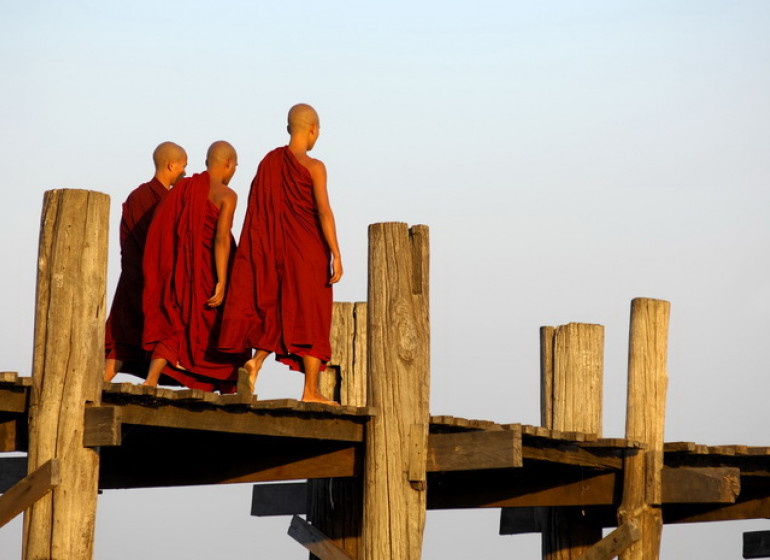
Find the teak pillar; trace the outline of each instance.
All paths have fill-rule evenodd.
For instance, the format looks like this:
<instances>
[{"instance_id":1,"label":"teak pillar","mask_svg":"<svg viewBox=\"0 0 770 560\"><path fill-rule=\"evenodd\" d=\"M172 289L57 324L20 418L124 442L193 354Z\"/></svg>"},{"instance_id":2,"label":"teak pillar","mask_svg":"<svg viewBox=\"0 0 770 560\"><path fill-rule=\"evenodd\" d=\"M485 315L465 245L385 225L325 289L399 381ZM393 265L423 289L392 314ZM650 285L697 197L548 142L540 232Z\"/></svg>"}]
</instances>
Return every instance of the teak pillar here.
<instances>
[{"instance_id":1,"label":"teak pillar","mask_svg":"<svg viewBox=\"0 0 770 560\"><path fill-rule=\"evenodd\" d=\"M603 364L604 348L604 328L600 325L571 323L557 328L541 327L541 419L544 427L561 431L577 431L601 435L602 427ZM602 525L585 518L581 508L566 508L548 507L540 512L542 527L542 558L549 560L575 560L602 539Z\"/></svg>"},{"instance_id":2,"label":"teak pillar","mask_svg":"<svg viewBox=\"0 0 770 560\"><path fill-rule=\"evenodd\" d=\"M366 319L367 303L335 302L330 336L332 347L332 357L325 372L321 376L320 386L325 396L337 399L342 406L366 407ZM308 480L307 520L327 538L356 560L360 557L360 540L362 517L362 477ZM317 557L311 553L311 560Z\"/></svg>"},{"instance_id":3,"label":"teak pillar","mask_svg":"<svg viewBox=\"0 0 770 560\"><path fill-rule=\"evenodd\" d=\"M426 226L407 227L404 223L371 224L369 231L368 338L368 398L376 413L367 426L364 474L364 501L362 547L364 560L420 560L426 509L425 474L429 417L429 375L430 341L429 325L428 230Z\"/></svg>"},{"instance_id":4,"label":"teak pillar","mask_svg":"<svg viewBox=\"0 0 770 560\"><path fill-rule=\"evenodd\" d=\"M45 192L39 246L33 365L33 383L30 400L28 472L32 472L51 459L57 459L60 467L60 482L53 492L37 502L24 513L23 556L25 560L84 560L92 558L99 471L99 458L97 450L83 447L84 413L87 403L100 404L104 363L104 342L107 241L109 214L109 197L105 194L81 190L55 190Z\"/></svg>"},{"instance_id":5,"label":"teak pillar","mask_svg":"<svg viewBox=\"0 0 770 560\"><path fill-rule=\"evenodd\" d=\"M648 447L643 451L627 455L624 468L623 498L618 514L619 526L630 520L635 521L641 531L641 538L620 555L621 560L656 560L659 556L660 540L662 529L662 480L665 407L667 384L667 346L670 306L668 301L638 298L632 301L630 322L626 438L643 442Z\"/></svg>"}]
</instances>

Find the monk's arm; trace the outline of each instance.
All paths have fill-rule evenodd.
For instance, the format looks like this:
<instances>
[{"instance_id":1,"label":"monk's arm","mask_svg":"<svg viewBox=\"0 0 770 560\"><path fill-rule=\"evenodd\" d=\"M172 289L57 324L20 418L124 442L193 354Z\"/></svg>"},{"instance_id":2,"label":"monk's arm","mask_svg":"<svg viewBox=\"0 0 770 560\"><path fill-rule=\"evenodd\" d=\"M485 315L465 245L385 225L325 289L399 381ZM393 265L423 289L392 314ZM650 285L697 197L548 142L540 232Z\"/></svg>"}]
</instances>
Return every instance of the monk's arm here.
<instances>
[{"instance_id":1,"label":"monk's arm","mask_svg":"<svg viewBox=\"0 0 770 560\"><path fill-rule=\"evenodd\" d=\"M216 282L214 294L207 302L208 307L217 307L223 303L227 281L228 261L229 261L231 245L230 236L235 208L237 203L237 196L234 191L229 190L223 198L221 202L220 211L217 221L214 242L214 252L216 271Z\"/></svg>"},{"instance_id":2,"label":"monk's arm","mask_svg":"<svg viewBox=\"0 0 770 560\"><path fill-rule=\"evenodd\" d=\"M343 270L336 232L336 226L334 216L329 201L327 189L327 178L325 166L320 160L313 160L312 165L308 168L310 173L313 184L313 191L318 215L322 231L327 244L332 254L332 274L329 280L330 285L337 282L342 278Z\"/></svg>"}]
</instances>

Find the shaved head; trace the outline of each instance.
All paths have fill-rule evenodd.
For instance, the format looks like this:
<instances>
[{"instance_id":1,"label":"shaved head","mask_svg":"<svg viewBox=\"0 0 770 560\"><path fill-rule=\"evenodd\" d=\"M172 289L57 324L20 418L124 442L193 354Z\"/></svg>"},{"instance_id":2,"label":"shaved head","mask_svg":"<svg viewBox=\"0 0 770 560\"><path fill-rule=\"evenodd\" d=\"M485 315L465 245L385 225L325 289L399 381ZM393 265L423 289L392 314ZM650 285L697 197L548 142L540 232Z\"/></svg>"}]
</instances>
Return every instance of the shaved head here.
<instances>
[{"instance_id":1,"label":"shaved head","mask_svg":"<svg viewBox=\"0 0 770 560\"><path fill-rule=\"evenodd\" d=\"M311 126L319 123L319 118L317 113L313 107L307 104L302 103L295 105L289 110L288 117L288 130L290 134L294 134L306 130Z\"/></svg>"},{"instance_id":2,"label":"shaved head","mask_svg":"<svg viewBox=\"0 0 770 560\"><path fill-rule=\"evenodd\" d=\"M232 145L225 141L221 140L212 143L207 152L206 160L207 166L225 162L228 160L235 160L237 157L236 151Z\"/></svg>"},{"instance_id":3,"label":"shaved head","mask_svg":"<svg viewBox=\"0 0 770 560\"><path fill-rule=\"evenodd\" d=\"M184 149L180 146L172 142L166 142L160 143L153 152L153 160L156 170L160 170L170 162L176 162L187 159L187 155Z\"/></svg>"}]
</instances>

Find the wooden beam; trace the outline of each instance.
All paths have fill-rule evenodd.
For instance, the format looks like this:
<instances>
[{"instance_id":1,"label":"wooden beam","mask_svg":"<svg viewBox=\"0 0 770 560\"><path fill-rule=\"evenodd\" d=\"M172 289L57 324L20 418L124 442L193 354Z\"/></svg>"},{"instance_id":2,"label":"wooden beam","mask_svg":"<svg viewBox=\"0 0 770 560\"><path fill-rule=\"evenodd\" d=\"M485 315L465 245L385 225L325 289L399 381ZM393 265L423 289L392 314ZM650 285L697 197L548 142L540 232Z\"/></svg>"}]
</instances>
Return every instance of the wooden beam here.
<instances>
[{"instance_id":1,"label":"wooden beam","mask_svg":"<svg viewBox=\"0 0 770 560\"><path fill-rule=\"evenodd\" d=\"M627 457L624 475L623 500L618 512L618 522L621 526L633 520L639 525L642 537L621 554L622 560L658 560L663 520L660 505L663 501L662 481L665 410L667 379L667 346L670 305L667 301L637 298L632 301L631 308L628 372L628 391L626 437L647 444L645 450Z\"/></svg>"},{"instance_id":2,"label":"wooden beam","mask_svg":"<svg viewBox=\"0 0 770 560\"><path fill-rule=\"evenodd\" d=\"M755 531L753 532L744 532L743 537L743 559L770 558L770 531Z\"/></svg>"},{"instance_id":3,"label":"wooden beam","mask_svg":"<svg viewBox=\"0 0 770 560\"><path fill-rule=\"evenodd\" d=\"M59 484L59 463L57 459L52 459L21 480L0 497L0 528L23 511L45 496Z\"/></svg>"},{"instance_id":4,"label":"wooden beam","mask_svg":"<svg viewBox=\"0 0 770 560\"><path fill-rule=\"evenodd\" d=\"M149 407L132 404L121 405L122 424L161 427L229 433L340 441L359 442L363 440L363 424L365 420L357 416L344 417L336 416L332 417L303 414L282 413L266 410L207 408L194 410L169 404L157 407Z\"/></svg>"},{"instance_id":5,"label":"wooden beam","mask_svg":"<svg viewBox=\"0 0 770 560\"><path fill-rule=\"evenodd\" d=\"M578 560L610 560L616 557L626 550L630 545L638 541L641 536L641 531L634 520L625 523L609 534L578 558Z\"/></svg>"},{"instance_id":6,"label":"wooden beam","mask_svg":"<svg viewBox=\"0 0 770 560\"><path fill-rule=\"evenodd\" d=\"M367 352L368 360L368 405L377 409L377 415L370 419L366 432L362 550L363 560L420 560L425 520L426 492L412 487L409 480L411 450L408 444L411 426L419 426L421 437L411 439L419 445L427 446L429 421L430 351L428 252L428 228L424 226L407 227L404 223L373 224L369 228L368 304ZM419 464L412 462L412 477L424 478L425 463Z\"/></svg>"},{"instance_id":7,"label":"wooden beam","mask_svg":"<svg viewBox=\"0 0 770 560\"><path fill-rule=\"evenodd\" d=\"M92 558L99 470L99 456L96 450L82 447L85 403L100 404L102 395L102 373L104 365L104 330L106 315L107 237L109 219L109 197L105 194L82 190L61 189L45 192L39 244L35 316L35 330L29 414L29 471L33 472L52 458L59 459L61 482L52 493L39 500L25 511L22 553L26 560L45 558L66 558L70 560L88 560Z\"/></svg>"},{"instance_id":8,"label":"wooden beam","mask_svg":"<svg viewBox=\"0 0 770 560\"><path fill-rule=\"evenodd\" d=\"M122 440L121 425L121 411L119 407L112 406L94 407L90 406L85 408L83 435L83 447L89 447L112 446L119 446Z\"/></svg>"},{"instance_id":9,"label":"wooden beam","mask_svg":"<svg viewBox=\"0 0 770 560\"><path fill-rule=\"evenodd\" d=\"M523 466L521 442L521 432L513 430L487 431L480 430L473 431L450 433L434 433L429 435L428 446L428 456L426 468L428 472L465 470L470 471L519 467Z\"/></svg>"},{"instance_id":10,"label":"wooden beam","mask_svg":"<svg viewBox=\"0 0 770 560\"><path fill-rule=\"evenodd\" d=\"M671 503L734 503L741 492L740 475L740 469L726 467L704 468L668 468L664 467L662 471L662 500L664 504Z\"/></svg>"},{"instance_id":11,"label":"wooden beam","mask_svg":"<svg viewBox=\"0 0 770 560\"><path fill-rule=\"evenodd\" d=\"M354 560L339 547L336 545L317 529L296 515L292 519L288 532L289 535L308 550L320 560Z\"/></svg>"}]
</instances>

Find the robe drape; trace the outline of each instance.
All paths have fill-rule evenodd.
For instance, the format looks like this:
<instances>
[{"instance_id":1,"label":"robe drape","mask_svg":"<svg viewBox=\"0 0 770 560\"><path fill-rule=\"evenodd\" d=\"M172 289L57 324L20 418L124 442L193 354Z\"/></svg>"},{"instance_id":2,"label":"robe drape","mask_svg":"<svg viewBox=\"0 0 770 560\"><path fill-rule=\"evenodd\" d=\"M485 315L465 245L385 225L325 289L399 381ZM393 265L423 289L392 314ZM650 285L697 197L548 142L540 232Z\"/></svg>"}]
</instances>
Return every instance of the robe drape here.
<instances>
[{"instance_id":1,"label":"robe drape","mask_svg":"<svg viewBox=\"0 0 770 560\"><path fill-rule=\"evenodd\" d=\"M122 371L142 377L146 377L150 356L142 346L142 334L144 319L142 304L142 295L144 283L142 264L147 234L157 205L168 195L169 191L156 177L150 181L141 185L131 192L123 204L120 228L121 262L121 272L105 328L105 357L123 361Z\"/></svg>"},{"instance_id":2,"label":"robe drape","mask_svg":"<svg viewBox=\"0 0 770 560\"><path fill-rule=\"evenodd\" d=\"M143 338L144 349L153 352L153 358L165 358L168 362L163 374L191 388L228 393L234 391L237 377L237 366L242 364L249 356L221 353L216 348L221 320L221 307L211 308L205 304L214 292L216 281L216 270L214 256L214 239L219 211L209 199L210 179L207 171L181 180L157 210L148 235L144 259L145 286L143 300L145 319ZM231 235L231 258L234 253L235 243Z\"/></svg>"},{"instance_id":3,"label":"robe drape","mask_svg":"<svg viewBox=\"0 0 770 560\"><path fill-rule=\"evenodd\" d=\"M261 349L276 353L277 359L296 371L303 371L302 356L309 355L321 360L323 370L332 353L329 338L332 309L332 289L330 283L330 253L318 218L310 174L286 146L269 152L260 164L251 186L247 209L226 301L219 348L226 351L240 351L246 349Z\"/></svg>"}]
</instances>

